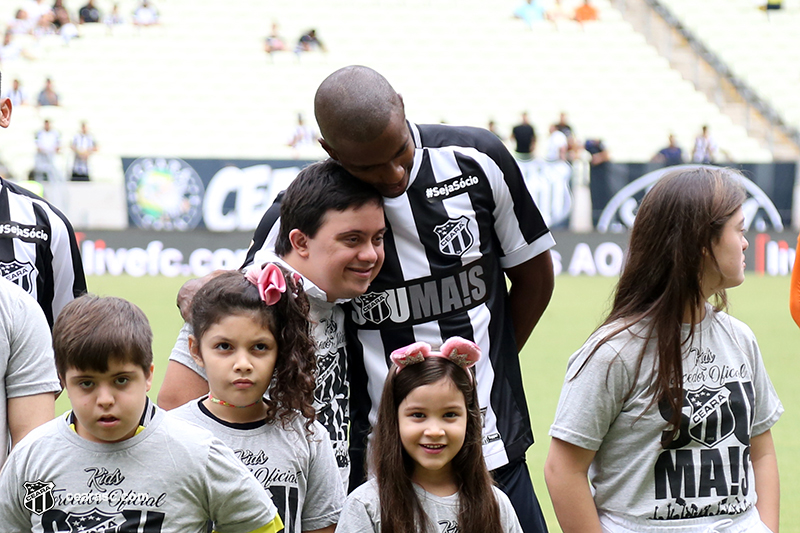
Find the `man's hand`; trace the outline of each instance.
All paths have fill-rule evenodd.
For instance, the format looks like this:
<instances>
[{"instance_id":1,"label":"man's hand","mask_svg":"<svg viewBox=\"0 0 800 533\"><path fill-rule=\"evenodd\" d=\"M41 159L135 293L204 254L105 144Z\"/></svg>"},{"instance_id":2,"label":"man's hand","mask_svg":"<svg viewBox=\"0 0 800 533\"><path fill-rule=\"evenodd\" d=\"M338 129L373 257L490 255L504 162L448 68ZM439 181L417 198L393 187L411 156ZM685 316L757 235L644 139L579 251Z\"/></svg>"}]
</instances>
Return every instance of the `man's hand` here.
<instances>
[{"instance_id":1,"label":"man's hand","mask_svg":"<svg viewBox=\"0 0 800 533\"><path fill-rule=\"evenodd\" d=\"M203 277L189 280L180 288L177 297L177 307L179 308L181 315L185 322L190 322L191 318L191 308L193 299L198 290L208 282L227 270L215 270Z\"/></svg>"}]
</instances>

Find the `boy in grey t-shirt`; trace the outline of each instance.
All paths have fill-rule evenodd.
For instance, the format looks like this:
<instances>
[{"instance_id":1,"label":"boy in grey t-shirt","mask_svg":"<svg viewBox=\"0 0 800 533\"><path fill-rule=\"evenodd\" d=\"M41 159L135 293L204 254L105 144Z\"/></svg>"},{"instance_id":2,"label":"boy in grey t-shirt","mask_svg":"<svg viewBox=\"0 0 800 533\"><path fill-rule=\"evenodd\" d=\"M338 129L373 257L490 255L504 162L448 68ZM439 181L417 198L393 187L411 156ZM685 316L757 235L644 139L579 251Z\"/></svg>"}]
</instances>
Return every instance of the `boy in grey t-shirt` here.
<instances>
[{"instance_id":1,"label":"boy in grey t-shirt","mask_svg":"<svg viewBox=\"0 0 800 533\"><path fill-rule=\"evenodd\" d=\"M259 483L224 444L207 431L174 418L152 404L146 396L152 381L152 334L146 318L139 308L122 299L82 296L67 305L56 322L53 333L56 364L74 410L32 431L12 452L0 476L0 514L4 519L4 532L143 531L149 533L205 533L209 519L220 533L273 533L284 527L274 505Z\"/></svg>"}]
</instances>

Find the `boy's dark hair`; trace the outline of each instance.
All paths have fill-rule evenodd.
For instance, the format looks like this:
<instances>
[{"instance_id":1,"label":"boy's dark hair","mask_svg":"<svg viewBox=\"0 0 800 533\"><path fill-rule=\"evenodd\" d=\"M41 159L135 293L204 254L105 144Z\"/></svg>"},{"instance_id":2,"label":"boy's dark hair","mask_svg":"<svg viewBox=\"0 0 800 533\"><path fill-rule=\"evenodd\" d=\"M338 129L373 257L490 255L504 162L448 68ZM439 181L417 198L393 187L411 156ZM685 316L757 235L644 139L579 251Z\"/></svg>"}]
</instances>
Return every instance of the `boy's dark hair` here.
<instances>
[{"instance_id":1,"label":"boy's dark hair","mask_svg":"<svg viewBox=\"0 0 800 533\"><path fill-rule=\"evenodd\" d=\"M115 297L101 297L90 294L86 294L66 304L55 322L53 330L53 343L58 374L63 378L70 368L107 372L110 359L136 364L144 370L145 375L149 376L153 359L152 346L152 332L147 318L140 308L128 301Z\"/></svg>"},{"instance_id":2,"label":"boy's dark hair","mask_svg":"<svg viewBox=\"0 0 800 533\"><path fill-rule=\"evenodd\" d=\"M377 189L353 176L334 160L330 159L312 164L302 170L286 190L281 201L279 234L275 246L275 252L282 257L289 253L292 247L288 234L294 229L298 229L310 238L314 237L322 225L326 213L331 210L344 211L349 208L359 208L371 201L383 207L383 198Z\"/></svg>"}]
</instances>

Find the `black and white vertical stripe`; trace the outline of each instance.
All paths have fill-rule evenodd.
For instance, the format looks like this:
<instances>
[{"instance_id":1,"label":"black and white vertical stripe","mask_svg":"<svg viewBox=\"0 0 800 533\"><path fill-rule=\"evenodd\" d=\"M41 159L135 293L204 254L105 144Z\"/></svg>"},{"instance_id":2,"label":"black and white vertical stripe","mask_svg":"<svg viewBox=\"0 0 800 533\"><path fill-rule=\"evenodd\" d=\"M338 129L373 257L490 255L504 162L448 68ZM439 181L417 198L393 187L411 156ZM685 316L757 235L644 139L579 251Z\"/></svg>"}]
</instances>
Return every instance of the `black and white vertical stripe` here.
<instances>
[{"instance_id":1,"label":"black and white vertical stripe","mask_svg":"<svg viewBox=\"0 0 800 533\"><path fill-rule=\"evenodd\" d=\"M366 295L349 303L348 353L351 361L351 420L355 430L365 430L376 421L377 407L392 351L419 340L437 346L453 335L475 340L485 355L476 368L480 402L484 415L484 452L490 470L521 457L533 441L512 323L509 313L504 269L518 265L549 249L555 243L528 191L514 159L492 133L480 129L437 125L411 126L417 150L409 187L401 197L384 200L389 229L385 241L387 261ZM366 378L366 389L354 385ZM358 435L350 445L357 445ZM368 413L369 425L363 418Z\"/></svg>"},{"instance_id":2,"label":"black and white vertical stripe","mask_svg":"<svg viewBox=\"0 0 800 533\"><path fill-rule=\"evenodd\" d=\"M77 243L73 229L65 216L45 200L16 184L0 179L0 275L21 286L39 302L51 327L62 308L71 300L86 292L86 282Z\"/></svg>"}]
</instances>

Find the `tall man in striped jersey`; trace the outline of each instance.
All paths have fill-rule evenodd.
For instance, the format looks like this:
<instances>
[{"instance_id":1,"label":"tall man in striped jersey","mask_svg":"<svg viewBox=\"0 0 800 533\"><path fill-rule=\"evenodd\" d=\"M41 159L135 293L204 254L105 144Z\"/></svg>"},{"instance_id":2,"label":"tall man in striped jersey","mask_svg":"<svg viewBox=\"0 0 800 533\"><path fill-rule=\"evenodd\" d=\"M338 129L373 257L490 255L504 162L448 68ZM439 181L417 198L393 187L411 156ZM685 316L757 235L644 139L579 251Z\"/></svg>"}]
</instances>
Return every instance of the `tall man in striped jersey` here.
<instances>
[{"instance_id":1,"label":"tall man in striped jersey","mask_svg":"<svg viewBox=\"0 0 800 533\"><path fill-rule=\"evenodd\" d=\"M351 367L351 489L364 479L357 467L363 464L365 434L376 419L377 407L389 363L389 355L394 349L420 340L436 345L455 334L476 341L486 355L477 366L480 404L484 413L484 454L488 466L500 487L508 493L526 532L547 530L525 464L525 451L534 442L524 393L518 354L550 301L555 278L549 250L555 242L528 192L516 162L502 143L489 130L441 125L416 125L406 120L402 98L380 74L366 67L352 66L337 71L323 81L315 96L315 111L325 151L355 177L376 187L385 198L386 225L384 266L365 294L349 303L347 349ZM256 231L248 258L259 261L261 249L268 250L278 224L268 231L268 218L277 216L273 205ZM506 275L512 284L506 290Z\"/></svg>"},{"instance_id":2,"label":"tall man in striped jersey","mask_svg":"<svg viewBox=\"0 0 800 533\"><path fill-rule=\"evenodd\" d=\"M43 311L51 328L59 312L69 301L86 292L86 283L78 247L72 226L61 212L42 198L15 184L0 178L0 275L20 286L37 300ZM12 109L11 100L3 97L0 101L0 127L5 128L9 126Z\"/></svg>"}]
</instances>

